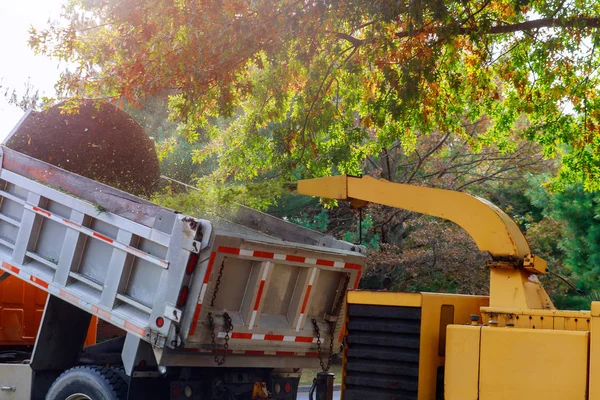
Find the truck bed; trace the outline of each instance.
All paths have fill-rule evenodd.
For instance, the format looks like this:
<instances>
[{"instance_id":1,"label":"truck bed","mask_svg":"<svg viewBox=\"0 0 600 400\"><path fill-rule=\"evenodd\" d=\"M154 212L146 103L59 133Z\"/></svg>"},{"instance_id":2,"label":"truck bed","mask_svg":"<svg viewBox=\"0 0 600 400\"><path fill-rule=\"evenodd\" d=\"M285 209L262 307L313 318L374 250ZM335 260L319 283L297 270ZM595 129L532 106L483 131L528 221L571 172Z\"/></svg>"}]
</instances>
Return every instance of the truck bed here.
<instances>
[{"instance_id":1,"label":"truck bed","mask_svg":"<svg viewBox=\"0 0 600 400\"><path fill-rule=\"evenodd\" d=\"M357 286L365 258L361 247L338 241L315 232L307 235L304 229L271 221L271 230L262 229L271 217L255 214L219 221L216 226L209 220L192 218L21 154L2 146L2 168L0 172L0 252L1 269L110 323L151 344L161 365L215 366L214 355L228 355L228 366L314 366L318 350L315 323L318 328L324 353L328 352L330 334L339 342L342 335L343 307L339 307L346 290ZM257 226L243 226L238 222L250 220Z\"/></svg>"}]
</instances>

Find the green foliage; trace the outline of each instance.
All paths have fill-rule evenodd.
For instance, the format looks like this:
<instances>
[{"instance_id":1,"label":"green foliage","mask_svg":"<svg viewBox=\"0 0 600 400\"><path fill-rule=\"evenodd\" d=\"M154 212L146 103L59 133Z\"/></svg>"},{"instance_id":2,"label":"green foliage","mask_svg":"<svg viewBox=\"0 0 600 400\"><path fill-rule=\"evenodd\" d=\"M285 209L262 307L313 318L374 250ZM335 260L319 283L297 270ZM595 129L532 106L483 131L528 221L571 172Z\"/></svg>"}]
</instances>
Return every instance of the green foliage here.
<instances>
[{"instance_id":1,"label":"green foliage","mask_svg":"<svg viewBox=\"0 0 600 400\"><path fill-rule=\"evenodd\" d=\"M537 221L530 221L527 225L527 235L533 251L549 262L549 270L564 277L576 287L577 292L550 275L544 278L544 285L552 287L550 291L557 306L568 309L589 309L591 301L596 300L600 291L600 270L598 266L600 261L600 193L586 191L582 184L568 186L561 192L550 192L539 184L545 179L544 175L529 179L529 188L524 192L534 209L542 210L542 218Z\"/></svg>"},{"instance_id":2,"label":"green foliage","mask_svg":"<svg viewBox=\"0 0 600 400\"><path fill-rule=\"evenodd\" d=\"M325 232L329 224L329 218L328 214L326 210L322 210L313 218L308 217L306 214L303 214L299 217L290 219L290 222L292 222L310 229L315 230L321 232Z\"/></svg>"},{"instance_id":3,"label":"green foliage","mask_svg":"<svg viewBox=\"0 0 600 400\"><path fill-rule=\"evenodd\" d=\"M282 183L276 180L270 180L262 183L232 184L211 181L208 177L199 180L197 186L198 190L191 190L186 193L175 193L167 189L165 192L154 195L152 201L163 206L188 215L205 217L212 216L221 216L234 210L238 204L245 205L258 210L264 210L282 194Z\"/></svg>"},{"instance_id":4,"label":"green foliage","mask_svg":"<svg viewBox=\"0 0 600 400\"><path fill-rule=\"evenodd\" d=\"M403 291L412 292L422 292L445 293L458 293L459 285L456 278L450 274L444 272L444 271L439 270L434 272L433 277L430 281L425 281L415 280L410 284L401 286ZM399 284L393 289L398 289Z\"/></svg>"},{"instance_id":5,"label":"green foliage","mask_svg":"<svg viewBox=\"0 0 600 400\"><path fill-rule=\"evenodd\" d=\"M276 203L270 205L266 212L277 217L287 219L294 218L298 218L303 215L307 215L307 210L315 210L314 212L321 212L319 200L320 199L308 196L300 195L297 193L292 192L288 193L283 193Z\"/></svg>"},{"instance_id":6,"label":"green foliage","mask_svg":"<svg viewBox=\"0 0 600 400\"><path fill-rule=\"evenodd\" d=\"M568 294L566 295L553 296L552 299L554 304L557 309L566 310L590 310L590 305L592 300L588 297L575 294Z\"/></svg>"},{"instance_id":7,"label":"green foliage","mask_svg":"<svg viewBox=\"0 0 600 400\"><path fill-rule=\"evenodd\" d=\"M574 187L570 187L561 193L556 193L551 196L551 215L556 219L565 223L564 237L559 244L565 255L565 263L577 279L578 288L586 290L600 290L600 193L592 193L584 191L580 184Z\"/></svg>"},{"instance_id":8,"label":"green foliage","mask_svg":"<svg viewBox=\"0 0 600 400\"><path fill-rule=\"evenodd\" d=\"M143 102L136 105L123 102L124 109L139 123L143 126L146 132L155 142L162 175L190 184L197 178L210 174L216 167L215 159L210 158L202 162L196 162L193 154L207 145L207 133L200 130L192 137L184 137L180 132L182 128L181 124L169 120L168 96L164 94L160 96L147 97Z\"/></svg>"},{"instance_id":9,"label":"green foliage","mask_svg":"<svg viewBox=\"0 0 600 400\"><path fill-rule=\"evenodd\" d=\"M487 185L485 187L475 188L474 193L480 195L500 208L505 212L518 224L522 231L527 231L532 225L537 223L544 218L543 213L545 206L538 201L533 202L531 198L527 194L533 186L537 186L541 188L543 181L547 179L547 175L541 178L535 179L529 174L527 174L520 179L513 179Z\"/></svg>"},{"instance_id":10,"label":"green foliage","mask_svg":"<svg viewBox=\"0 0 600 400\"><path fill-rule=\"evenodd\" d=\"M563 162L552 187L559 190L578 180L586 190L600 189L600 96L598 92L600 55L597 51L600 2L593 0L566 2L495 0L444 1L426 0L413 2L348 0L299 2L292 0L228 0L190 1L130 0L71 1L65 12L66 21L56 22L43 29L31 28L30 45L38 52L56 57L74 66L56 85L62 96L89 96L143 103L146 97L168 92L172 120L180 122L182 136L193 143L201 130L207 133L210 141L193 153L197 163L216 156L219 166L211 172L221 179L249 180L270 172L286 178L362 172L362 161L397 142L407 154L416 151L418 136L445 131L468 142L475 150L494 143L502 153L516 149L515 136L538 142L546 157L557 157Z\"/></svg>"}]
</instances>

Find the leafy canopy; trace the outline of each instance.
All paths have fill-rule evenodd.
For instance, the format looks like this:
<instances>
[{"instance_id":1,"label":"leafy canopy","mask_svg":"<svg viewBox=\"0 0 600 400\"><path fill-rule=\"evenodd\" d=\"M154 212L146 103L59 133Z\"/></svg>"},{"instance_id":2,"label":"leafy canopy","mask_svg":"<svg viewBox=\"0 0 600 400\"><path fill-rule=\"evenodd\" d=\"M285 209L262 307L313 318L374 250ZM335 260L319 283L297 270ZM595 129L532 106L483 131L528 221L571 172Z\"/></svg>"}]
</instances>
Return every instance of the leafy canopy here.
<instances>
[{"instance_id":1,"label":"leafy canopy","mask_svg":"<svg viewBox=\"0 0 600 400\"><path fill-rule=\"evenodd\" d=\"M57 86L62 96L92 96L141 103L147 95L169 94L172 118L184 122L183 131L191 140L200 129L210 134L209 143L193 152L196 162L217 155L220 163L214 174L248 180L270 170L288 179L292 171L302 176L338 173L360 174L363 159L399 142L406 151L414 150L417 134L448 131L477 148L494 142L502 151L512 151L517 135L539 143L546 157L561 157L562 166L553 182L557 188L578 180L589 190L600 188L600 98L598 91L600 4L597 0L410 0L406 1L312 0L71 0L64 10L67 23L55 22L40 31L32 27L30 45L37 51L68 61L73 68L61 78ZM225 117L229 123L219 126L217 117Z\"/></svg>"}]
</instances>

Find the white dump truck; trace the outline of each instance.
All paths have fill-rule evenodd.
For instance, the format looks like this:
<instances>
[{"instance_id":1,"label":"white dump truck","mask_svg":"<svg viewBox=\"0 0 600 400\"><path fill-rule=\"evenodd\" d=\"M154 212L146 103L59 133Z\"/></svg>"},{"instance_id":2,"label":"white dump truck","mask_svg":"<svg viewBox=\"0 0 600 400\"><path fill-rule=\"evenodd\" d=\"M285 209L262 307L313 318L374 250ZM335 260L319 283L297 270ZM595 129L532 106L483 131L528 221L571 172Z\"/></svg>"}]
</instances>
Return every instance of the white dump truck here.
<instances>
[{"instance_id":1,"label":"white dump truck","mask_svg":"<svg viewBox=\"0 0 600 400\"><path fill-rule=\"evenodd\" d=\"M33 351L3 346L0 357L0 399L68 400L181 399L295 399L301 369L327 364L332 352L338 352L342 338L345 291L357 287L365 260L363 248L243 207L236 216L216 221L193 218L0 146L0 266L3 279L13 276L48 293ZM84 341L93 315L124 330L125 336L86 347Z\"/></svg>"}]
</instances>

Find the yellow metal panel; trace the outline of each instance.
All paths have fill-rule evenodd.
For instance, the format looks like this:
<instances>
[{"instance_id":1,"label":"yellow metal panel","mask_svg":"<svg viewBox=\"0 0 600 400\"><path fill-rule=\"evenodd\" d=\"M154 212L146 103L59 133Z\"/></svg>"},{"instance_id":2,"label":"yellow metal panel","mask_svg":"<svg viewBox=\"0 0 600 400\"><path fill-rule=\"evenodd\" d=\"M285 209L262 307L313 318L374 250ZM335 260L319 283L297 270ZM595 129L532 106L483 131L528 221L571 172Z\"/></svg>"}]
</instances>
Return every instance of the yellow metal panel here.
<instances>
[{"instance_id":1,"label":"yellow metal panel","mask_svg":"<svg viewBox=\"0 0 600 400\"><path fill-rule=\"evenodd\" d=\"M577 320L576 322L574 318L566 318L565 321L565 329L571 331L576 331L577 329Z\"/></svg>"},{"instance_id":2,"label":"yellow metal panel","mask_svg":"<svg viewBox=\"0 0 600 400\"><path fill-rule=\"evenodd\" d=\"M547 262L539 257L534 255L525 258L524 265L525 269L533 273L540 274L546 274L547 270Z\"/></svg>"},{"instance_id":3,"label":"yellow metal panel","mask_svg":"<svg viewBox=\"0 0 600 400\"><path fill-rule=\"evenodd\" d=\"M591 321L589 317L585 318L581 317L583 318L566 318L565 321L565 330L580 331L590 331L591 327Z\"/></svg>"},{"instance_id":4,"label":"yellow metal panel","mask_svg":"<svg viewBox=\"0 0 600 400\"><path fill-rule=\"evenodd\" d=\"M447 329L447 338L445 372L445 385L444 396L445 400L478 400L479 358L481 326L450 325Z\"/></svg>"},{"instance_id":5,"label":"yellow metal panel","mask_svg":"<svg viewBox=\"0 0 600 400\"><path fill-rule=\"evenodd\" d=\"M589 362L590 366L589 375L589 400L600 400L600 379L598 379L600 372L600 302L592 302L590 314L591 314L590 332L590 353Z\"/></svg>"},{"instance_id":6,"label":"yellow metal panel","mask_svg":"<svg viewBox=\"0 0 600 400\"><path fill-rule=\"evenodd\" d=\"M341 200L348 200L347 191L347 177L342 175L343 176L336 176L321 178L303 180L299 180L297 184L297 189L298 193L313 196Z\"/></svg>"},{"instance_id":7,"label":"yellow metal panel","mask_svg":"<svg viewBox=\"0 0 600 400\"><path fill-rule=\"evenodd\" d=\"M544 329L581 331L590 331L591 313L588 311L571 311L553 310L519 309L495 307L484 307L481 309L482 315L482 321L486 323L491 320L497 321L499 327L506 326L507 323L512 323L519 328Z\"/></svg>"},{"instance_id":8,"label":"yellow metal panel","mask_svg":"<svg viewBox=\"0 0 600 400\"><path fill-rule=\"evenodd\" d=\"M541 321L541 324L540 322L541 329L555 329L554 326L554 320L555 319L547 317L549 318L543 317L540 317Z\"/></svg>"},{"instance_id":9,"label":"yellow metal panel","mask_svg":"<svg viewBox=\"0 0 600 400\"><path fill-rule=\"evenodd\" d=\"M554 309L554 305L535 275L528 274L519 269L493 268L490 271L490 302L492 307L508 307L522 309Z\"/></svg>"},{"instance_id":10,"label":"yellow metal panel","mask_svg":"<svg viewBox=\"0 0 600 400\"><path fill-rule=\"evenodd\" d=\"M600 302L592 302L591 305L591 312L590 310L591 315L595 317L600 316Z\"/></svg>"},{"instance_id":11,"label":"yellow metal panel","mask_svg":"<svg viewBox=\"0 0 600 400\"><path fill-rule=\"evenodd\" d=\"M588 311L555 310L533 309L521 309L517 308L497 307L493 307L485 307L481 310L483 313L494 314L504 313L509 314L518 315L516 316L527 315L525 316L531 315L557 317L580 318L589 318L592 314Z\"/></svg>"},{"instance_id":12,"label":"yellow metal panel","mask_svg":"<svg viewBox=\"0 0 600 400\"><path fill-rule=\"evenodd\" d=\"M483 327L481 332L479 400L529 400L534 399L555 400L585 400L587 390L588 341L589 333L583 332Z\"/></svg>"},{"instance_id":13,"label":"yellow metal panel","mask_svg":"<svg viewBox=\"0 0 600 400\"><path fill-rule=\"evenodd\" d=\"M518 271L507 269L490 269L490 287L491 307L505 307L509 304L513 307L521 309L526 308L534 308L528 306L522 280L527 279Z\"/></svg>"},{"instance_id":14,"label":"yellow metal panel","mask_svg":"<svg viewBox=\"0 0 600 400\"><path fill-rule=\"evenodd\" d=\"M470 323L470 313L479 315L481 307L489 306L489 298L482 296L471 296L447 294L421 293L422 298L421 317L421 329L419 363L419 377L418 396L419 400L436 400L437 369L445 363L444 353L439 351L440 347L449 348L445 343L439 343L445 338L439 333L444 331L444 327L439 326L443 322L448 322L442 315L442 309L447 305L452 305L454 309L453 323L458 325Z\"/></svg>"},{"instance_id":15,"label":"yellow metal panel","mask_svg":"<svg viewBox=\"0 0 600 400\"><path fill-rule=\"evenodd\" d=\"M600 379L597 378L600 374L600 316L594 315L591 319L590 348L590 353L589 362L590 366L589 373L589 400L600 400ZM593 314L597 314L599 303L593 302L591 309ZM595 303L597 307L593 307Z\"/></svg>"},{"instance_id":16,"label":"yellow metal panel","mask_svg":"<svg viewBox=\"0 0 600 400\"><path fill-rule=\"evenodd\" d=\"M532 317L531 321L532 325L532 329L547 329L551 330L554 329L553 317L536 316Z\"/></svg>"},{"instance_id":17,"label":"yellow metal panel","mask_svg":"<svg viewBox=\"0 0 600 400\"><path fill-rule=\"evenodd\" d=\"M421 307L421 294L419 293L380 292L367 291L349 291L347 294L347 302L351 304L358 304L377 305L392 306Z\"/></svg>"}]
</instances>

